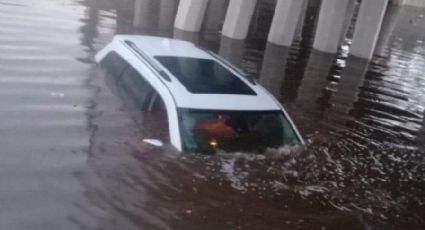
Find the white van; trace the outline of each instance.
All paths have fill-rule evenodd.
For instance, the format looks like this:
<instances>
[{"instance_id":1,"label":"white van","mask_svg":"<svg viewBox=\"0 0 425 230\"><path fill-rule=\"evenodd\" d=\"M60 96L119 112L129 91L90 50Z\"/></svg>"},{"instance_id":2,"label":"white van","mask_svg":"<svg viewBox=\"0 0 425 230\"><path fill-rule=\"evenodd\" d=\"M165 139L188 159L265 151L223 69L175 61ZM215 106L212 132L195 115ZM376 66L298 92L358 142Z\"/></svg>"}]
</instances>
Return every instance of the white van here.
<instances>
[{"instance_id":1,"label":"white van","mask_svg":"<svg viewBox=\"0 0 425 230\"><path fill-rule=\"evenodd\" d=\"M287 145L302 145L304 142L299 132L282 106L271 94L248 75L213 53L202 49L189 42L165 38L157 37L130 35L116 35L112 42L99 52L96 56L96 60L105 70L110 75L125 82L132 97L136 98L141 109L149 111L158 100L162 103L168 118L170 141L172 145L180 151L196 152L237 151L250 151L263 150L268 147L277 147ZM161 145L160 140L146 140L152 144Z\"/></svg>"}]
</instances>

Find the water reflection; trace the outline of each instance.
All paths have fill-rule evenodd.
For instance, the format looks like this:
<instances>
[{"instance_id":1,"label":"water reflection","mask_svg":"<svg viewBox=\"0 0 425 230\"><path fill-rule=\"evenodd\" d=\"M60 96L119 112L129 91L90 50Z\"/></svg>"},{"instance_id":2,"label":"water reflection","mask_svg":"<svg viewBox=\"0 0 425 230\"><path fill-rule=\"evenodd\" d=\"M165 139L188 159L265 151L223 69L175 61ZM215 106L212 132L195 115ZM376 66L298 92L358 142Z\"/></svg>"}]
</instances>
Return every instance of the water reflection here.
<instances>
[{"instance_id":1,"label":"water reflection","mask_svg":"<svg viewBox=\"0 0 425 230\"><path fill-rule=\"evenodd\" d=\"M291 228L314 229L318 227L359 229L395 227L400 229L418 226L424 221L422 217L411 212L411 208L419 211L423 201L425 168L421 163L424 155L418 150L423 142L423 96L423 78L420 74L425 62L423 48L417 41L423 35L416 32L416 39L403 37L398 28L403 25L405 9L397 9L399 16L387 19L376 55L370 63L351 57L347 57L347 47L343 47L337 56L310 50L318 8L310 3L301 36L292 47L280 47L258 42L264 38L264 34L251 35L246 42L218 36L221 17L211 18L218 9L227 5L226 1L215 2L208 9L208 15L201 34L172 29L171 16L176 7L176 2L158 2L153 7L151 1L143 1L150 10L146 12L147 21L157 20L161 23L148 23L140 18L144 11L136 12L137 17L123 15L119 18L132 18L136 20L124 21L120 27L143 34L159 34L189 41L216 51L227 60L251 73L280 100L284 102L290 113L305 135L315 142L305 150L283 149L272 149L262 156L240 153L212 156L179 155L172 148L154 149L139 142L142 138L163 128L154 125L156 115L150 118L125 103L126 99L113 94L115 85L98 79L97 86L103 91L97 96L98 108L103 115L93 120L99 127L94 136L92 164L107 187L120 186L120 190L99 191L91 189L93 196L101 196L109 211L130 222L130 226L149 226L153 228L205 229L206 224L212 228L280 228L285 225ZM261 16L251 30L261 31ZM125 142L114 141L117 130ZM159 9L160 18L147 16ZM112 160L116 163L113 170L103 165L112 164ZM106 128L111 123L121 124L111 129ZM398 216L405 216L409 221L398 221ZM397 195L399 190L404 195Z\"/></svg>"},{"instance_id":2,"label":"water reflection","mask_svg":"<svg viewBox=\"0 0 425 230\"><path fill-rule=\"evenodd\" d=\"M231 63L237 66L243 66L243 60L245 49L245 43L241 40L231 39L224 36L221 37L219 52L217 53L222 57L229 61Z\"/></svg>"},{"instance_id":3,"label":"water reflection","mask_svg":"<svg viewBox=\"0 0 425 230\"><path fill-rule=\"evenodd\" d=\"M159 22L158 20L159 28L159 35L164 36L171 37L171 32L173 31L174 21L175 16L177 11L179 1L177 0L161 0L160 3Z\"/></svg>"},{"instance_id":4,"label":"water reflection","mask_svg":"<svg viewBox=\"0 0 425 230\"><path fill-rule=\"evenodd\" d=\"M331 122L332 123L338 124L339 127L343 128L347 120L351 119L350 117L350 113L354 105L354 103L358 101L358 96L359 92L364 81L365 75L369 65L368 61L354 57L350 56L346 61L347 64L343 70L336 87L336 91L333 96L330 103L334 105L332 109L332 114L334 118Z\"/></svg>"},{"instance_id":5,"label":"water reflection","mask_svg":"<svg viewBox=\"0 0 425 230\"><path fill-rule=\"evenodd\" d=\"M265 52L263 59L259 82L267 89L277 98L280 98L282 85L283 81L285 78L285 68L287 60L289 53L289 48L273 45L275 44L268 43Z\"/></svg>"},{"instance_id":6,"label":"water reflection","mask_svg":"<svg viewBox=\"0 0 425 230\"><path fill-rule=\"evenodd\" d=\"M122 0L124 1L116 2L118 1L113 1L114 5L115 6L113 6L116 11L116 33L119 34L132 33L134 30L134 19L136 16L134 11L135 7L135 3L134 0Z\"/></svg>"},{"instance_id":7,"label":"water reflection","mask_svg":"<svg viewBox=\"0 0 425 230\"><path fill-rule=\"evenodd\" d=\"M217 34L220 30L221 32L221 28L224 23L224 19L226 12L227 5L229 4L229 0L217 0L213 1L209 1L208 4L206 12L204 25L203 28L203 32L208 34L212 33L213 34Z\"/></svg>"},{"instance_id":8,"label":"water reflection","mask_svg":"<svg viewBox=\"0 0 425 230\"><path fill-rule=\"evenodd\" d=\"M93 1L87 1L87 0L82 3L87 7L87 18L85 18L81 20L84 24L80 29L82 34L81 45L86 46L91 52L95 52L95 50L93 46L94 42L94 40L98 35L99 13L99 8L94 6L95 2Z\"/></svg>"},{"instance_id":9,"label":"water reflection","mask_svg":"<svg viewBox=\"0 0 425 230\"><path fill-rule=\"evenodd\" d=\"M313 51L310 55L307 64L306 69L299 88L298 93L296 100L296 104L305 110L310 111L316 111L320 113L324 112L329 105L328 99L323 99L326 97L325 92L326 88L328 85L328 77L335 58L334 55L323 53L317 51Z\"/></svg>"},{"instance_id":10,"label":"water reflection","mask_svg":"<svg viewBox=\"0 0 425 230\"><path fill-rule=\"evenodd\" d=\"M422 148L425 148L425 143L424 145L425 141L425 109L424 112L422 124L422 128L419 131L417 137L417 141L420 146L422 146Z\"/></svg>"},{"instance_id":11,"label":"water reflection","mask_svg":"<svg viewBox=\"0 0 425 230\"><path fill-rule=\"evenodd\" d=\"M175 28L174 27L174 31L173 38L190 42L197 44L200 42L200 34L198 33L185 31Z\"/></svg>"}]
</instances>

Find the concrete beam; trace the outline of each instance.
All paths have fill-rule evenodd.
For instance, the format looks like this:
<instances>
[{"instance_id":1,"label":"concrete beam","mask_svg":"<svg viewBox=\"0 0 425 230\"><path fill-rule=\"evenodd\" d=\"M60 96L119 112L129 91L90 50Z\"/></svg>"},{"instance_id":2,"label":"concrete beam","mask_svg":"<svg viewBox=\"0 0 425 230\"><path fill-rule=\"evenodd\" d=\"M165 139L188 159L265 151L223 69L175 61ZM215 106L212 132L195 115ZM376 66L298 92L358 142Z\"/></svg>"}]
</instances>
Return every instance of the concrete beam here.
<instances>
[{"instance_id":1,"label":"concrete beam","mask_svg":"<svg viewBox=\"0 0 425 230\"><path fill-rule=\"evenodd\" d=\"M208 4L208 0L180 0L176 18L174 25L176 28L184 31L195 32L199 32L204 18L206 9Z\"/></svg>"},{"instance_id":2,"label":"concrete beam","mask_svg":"<svg viewBox=\"0 0 425 230\"><path fill-rule=\"evenodd\" d=\"M340 44L341 36L346 31L344 27L345 20L349 6L353 0L323 0L320 10L317 28L314 42L313 47L317 50L328 53L336 53Z\"/></svg>"},{"instance_id":3,"label":"concrete beam","mask_svg":"<svg viewBox=\"0 0 425 230\"><path fill-rule=\"evenodd\" d=\"M387 9L388 4L388 0L363 0L360 7L360 10L356 24L352 44L350 51L350 54L357 57L368 59L372 58L378 38L385 13Z\"/></svg>"},{"instance_id":4,"label":"concrete beam","mask_svg":"<svg viewBox=\"0 0 425 230\"><path fill-rule=\"evenodd\" d=\"M225 21L222 32L224 36L235 39L241 39L241 40L246 38L249 30L250 23L256 7L257 0L231 0L227 10Z\"/></svg>"},{"instance_id":5,"label":"concrete beam","mask_svg":"<svg viewBox=\"0 0 425 230\"><path fill-rule=\"evenodd\" d=\"M278 0L273 20L268 38L268 41L273 44L284 46L291 46L295 35L298 24L301 18L302 14L305 9L305 0Z\"/></svg>"}]
</instances>

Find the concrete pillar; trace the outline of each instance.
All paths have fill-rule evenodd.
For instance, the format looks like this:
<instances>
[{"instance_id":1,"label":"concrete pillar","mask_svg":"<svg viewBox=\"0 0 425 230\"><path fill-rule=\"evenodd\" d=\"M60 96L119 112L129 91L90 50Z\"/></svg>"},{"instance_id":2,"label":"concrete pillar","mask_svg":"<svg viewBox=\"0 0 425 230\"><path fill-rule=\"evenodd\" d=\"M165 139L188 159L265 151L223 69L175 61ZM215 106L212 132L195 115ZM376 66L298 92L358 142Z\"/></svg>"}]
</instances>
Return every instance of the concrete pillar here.
<instances>
[{"instance_id":1,"label":"concrete pillar","mask_svg":"<svg viewBox=\"0 0 425 230\"><path fill-rule=\"evenodd\" d=\"M206 9L208 4L208 0L180 0L180 1L174 25L176 28L184 31L195 32L199 32L204 18Z\"/></svg>"},{"instance_id":2,"label":"concrete pillar","mask_svg":"<svg viewBox=\"0 0 425 230\"><path fill-rule=\"evenodd\" d=\"M360 7L360 10L356 24L352 44L350 51L350 54L358 57L368 59L372 58L381 28L381 27L388 3L388 0L363 0Z\"/></svg>"},{"instance_id":3,"label":"concrete pillar","mask_svg":"<svg viewBox=\"0 0 425 230\"><path fill-rule=\"evenodd\" d=\"M317 50L328 53L336 53L340 44L341 34L345 33L344 23L346 18L347 12L348 7L352 0L323 0L321 5L316 33L314 42L313 47Z\"/></svg>"},{"instance_id":4,"label":"concrete pillar","mask_svg":"<svg viewBox=\"0 0 425 230\"><path fill-rule=\"evenodd\" d=\"M210 0L207 9L204 27L204 31L212 33L217 33L221 31L224 20L224 18L226 13L226 9L228 1L226 0L212 0L211 2Z\"/></svg>"},{"instance_id":5,"label":"concrete pillar","mask_svg":"<svg viewBox=\"0 0 425 230\"><path fill-rule=\"evenodd\" d=\"M242 66L245 48L244 50L245 45L244 42L245 41L233 39L223 36L221 38L219 51L219 55L234 65L240 68L242 68Z\"/></svg>"},{"instance_id":6,"label":"concrete pillar","mask_svg":"<svg viewBox=\"0 0 425 230\"><path fill-rule=\"evenodd\" d=\"M258 0L231 0L227 10L225 21L222 31L222 35L235 39L245 39L248 33L251 20L254 13L255 7Z\"/></svg>"},{"instance_id":7,"label":"concrete pillar","mask_svg":"<svg viewBox=\"0 0 425 230\"><path fill-rule=\"evenodd\" d=\"M281 93L282 84L285 77L285 73L287 60L289 53L289 48L282 46L278 46L268 42L265 52L262 65L261 70L259 81L261 85L268 89L277 99L282 98Z\"/></svg>"},{"instance_id":8,"label":"concrete pillar","mask_svg":"<svg viewBox=\"0 0 425 230\"><path fill-rule=\"evenodd\" d=\"M400 17L399 18L400 15L401 7L394 5L390 5L392 6L389 6L385 15L378 41L376 45L375 52L376 53L381 56L385 56L388 55L389 47L390 42L391 42L394 37L394 32Z\"/></svg>"},{"instance_id":9,"label":"concrete pillar","mask_svg":"<svg viewBox=\"0 0 425 230\"><path fill-rule=\"evenodd\" d=\"M158 22L161 33L165 33L171 31L171 34L173 30L173 26L176 16L176 15L178 4L178 0L160 0L160 1L159 22Z\"/></svg>"},{"instance_id":10,"label":"concrete pillar","mask_svg":"<svg viewBox=\"0 0 425 230\"><path fill-rule=\"evenodd\" d=\"M278 0L277 3L275 12L268 39L269 42L277 45L286 46L291 46L295 35L298 24L305 9L306 4L305 0Z\"/></svg>"}]
</instances>

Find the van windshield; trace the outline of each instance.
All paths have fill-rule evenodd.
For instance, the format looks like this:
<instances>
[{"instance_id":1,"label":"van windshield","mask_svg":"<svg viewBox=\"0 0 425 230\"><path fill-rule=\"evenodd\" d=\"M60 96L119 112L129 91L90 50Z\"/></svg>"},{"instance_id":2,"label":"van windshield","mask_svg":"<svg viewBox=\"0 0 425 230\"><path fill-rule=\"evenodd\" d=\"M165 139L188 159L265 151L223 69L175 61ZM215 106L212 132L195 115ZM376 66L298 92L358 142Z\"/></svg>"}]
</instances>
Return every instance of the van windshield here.
<instances>
[{"instance_id":1,"label":"van windshield","mask_svg":"<svg viewBox=\"0 0 425 230\"><path fill-rule=\"evenodd\" d=\"M285 145L296 145L301 143L291 124L281 111L229 111L203 110L178 108L179 118L179 126L184 151L213 153L219 150L228 151L262 151L269 147L277 147Z\"/></svg>"}]
</instances>

